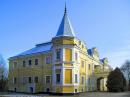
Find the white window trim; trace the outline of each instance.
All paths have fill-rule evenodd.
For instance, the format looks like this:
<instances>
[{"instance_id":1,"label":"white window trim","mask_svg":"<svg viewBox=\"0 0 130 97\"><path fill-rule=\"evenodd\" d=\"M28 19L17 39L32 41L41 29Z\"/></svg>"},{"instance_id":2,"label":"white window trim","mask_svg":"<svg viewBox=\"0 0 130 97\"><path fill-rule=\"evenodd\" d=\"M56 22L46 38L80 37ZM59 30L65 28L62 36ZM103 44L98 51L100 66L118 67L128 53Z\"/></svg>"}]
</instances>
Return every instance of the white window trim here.
<instances>
[{"instance_id":1,"label":"white window trim","mask_svg":"<svg viewBox=\"0 0 130 97\"><path fill-rule=\"evenodd\" d=\"M51 77L53 76L49 75L45 75L45 83L47 84L51 84L52 82L52 78ZM46 77L49 76L50 76L50 83L46 83Z\"/></svg>"}]
</instances>

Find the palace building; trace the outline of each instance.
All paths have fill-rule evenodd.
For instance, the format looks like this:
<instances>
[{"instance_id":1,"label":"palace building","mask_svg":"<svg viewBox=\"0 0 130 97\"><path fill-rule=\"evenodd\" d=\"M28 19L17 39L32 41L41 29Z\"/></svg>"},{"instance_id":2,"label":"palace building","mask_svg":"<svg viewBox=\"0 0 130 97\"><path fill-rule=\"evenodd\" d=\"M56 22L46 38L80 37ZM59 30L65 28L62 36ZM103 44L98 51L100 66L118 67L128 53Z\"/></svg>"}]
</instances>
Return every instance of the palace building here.
<instances>
[{"instance_id":1,"label":"palace building","mask_svg":"<svg viewBox=\"0 0 130 97\"><path fill-rule=\"evenodd\" d=\"M56 36L53 37L51 41L44 43L38 44L33 48L17 55L9 58L9 81L8 83L9 91L21 92L30 93L49 92L52 93L77 93L89 91L107 91L106 83L107 81L107 77L109 73L111 70L109 66L107 58L104 58L100 59L98 53L97 48L88 49L85 43L76 37L72 26L70 20L69 20L67 11L65 6L65 9L63 17L60 25L58 31L57 30Z\"/></svg>"}]
</instances>

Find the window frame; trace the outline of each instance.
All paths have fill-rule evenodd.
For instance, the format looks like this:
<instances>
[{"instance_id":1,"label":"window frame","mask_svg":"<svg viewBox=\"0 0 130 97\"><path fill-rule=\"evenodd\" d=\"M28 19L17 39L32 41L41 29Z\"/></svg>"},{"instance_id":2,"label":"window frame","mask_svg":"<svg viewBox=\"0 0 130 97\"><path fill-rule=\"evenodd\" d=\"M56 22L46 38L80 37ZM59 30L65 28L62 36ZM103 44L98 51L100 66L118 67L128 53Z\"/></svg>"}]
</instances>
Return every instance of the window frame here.
<instances>
[{"instance_id":1,"label":"window frame","mask_svg":"<svg viewBox=\"0 0 130 97\"><path fill-rule=\"evenodd\" d=\"M31 66L32 64L32 60L30 60L32 59L28 60L28 65Z\"/></svg>"},{"instance_id":2,"label":"window frame","mask_svg":"<svg viewBox=\"0 0 130 97\"><path fill-rule=\"evenodd\" d=\"M39 63L39 59L35 59L35 65L38 65Z\"/></svg>"},{"instance_id":3,"label":"window frame","mask_svg":"<svg viewBox=\"0 0 130 97\"><path fill-rule=\"evenodd\" d=\"M75 74L75 83L78 83L78 74Z\"/></svg>"},{"instance_id":4,"label":"window frame","mask_svg":"<svg viewBox=\"0 0 130 97\"><path fill-rule=\"evenodd\" d=\"M32 83L32 77L28 77L28 83Z\"/></svg>"},{"instance_id":5,"label":"window frame","mask_svg":"<svg viewBox=\"0 0 130 97\"><path fill-rule=\"evenodd\" d=\"M78 54L79 53L75 52L75 60L78 61Z\"/></svg>"},{"instance_id":6,"label":"window frame","mask_svg":"<svg viewBox=\"0 0 130 97\"><path fill-rule=\"evenodd\" d=\"M34 80L35 83L39 83L39 79L37 75L36 77L35 75ZM36 80L36 78L37 78L37 79Z\"/></svg>"},{"instance_id":7,"label":"window frame","mask_svg":"<svg viewBox=\"0 0 130 97\"><path fill-rule=\"evenodd\" d=\"M51 56L46 56L45 61L46 64L51 64Z\"/></svg>"},{"instance_id":8,"label":"window frame","mask_svg":"<svg viewBox=\"0 0 130 97\"><path fill-rule=\"evenodd\" d=\"M51 79L52 81L51 76L52 75L45 75L45 83L47 84L51 84ZM51 78L49 80L49 82L47 82L47 77Z\"/></svg>"},{"instance_id":9,"label":"window frame","mask_svg":"<svg viewBox=\"0 0 130 97\"><path fill-rule=\"evenodd\" d=\"M13 84L17 84L17 78L15 77L13 77Z\"/></svg>"},{"instance_id":10,"label":"window frame","mask_svg":"<svg viewBox=\"0 0 130 97\"><path fill-rule=\"evenodd\" d=\"M56 75L56 84L62 83L61 82L61 75L62 74L58 73ZM59 75L59 80L57 79L57 75Z\"/></svg>"},{"instance_id":11,"label":"window frame","mask_svg":"<svg viewBox=\"0 0 130 97\"><path fill-rule=\"evenodd\" d=\"M13 69L17 68L18 62L14 61L13 64Z\"/></svg>"},{"instance_id":12,"label":"window frame","mask_svg":"<svg viewBox=\"0 0 130 97\"><path fill-rule=\"evenodd\" d=\"M61 60L61 49L56 49L56 60Z\"/></svg>"},{"instance_id":13,"label":"window frame","mask_svg":"<svg viewBox=\"0 0 130 97\"><path fill-rule=\"evenodd\" d=\"M26 68L26 61L24 59L22 63L24 64L22 64L24 68L25 66Z\"/></svg>"},{"instance_id":14,"label":"window frame","mask_svg":"<svg viewBox=\"0 0 130 97\"><path fill-rule=\"evenodd\" d=\"M91 70L91 65L89 64L88 63L89 67L88 65L88 70Z\"/></svg>"},{"instance_id":15,"label":"window frame","mask_svg":"<svg viewBox=\"0 0 130 97\"><path fill-rule=\"evenodd\" d=\"M81 84L84 84L84 79L85 79L83 75L81 78Z\"/></svg>"}]
</instances>

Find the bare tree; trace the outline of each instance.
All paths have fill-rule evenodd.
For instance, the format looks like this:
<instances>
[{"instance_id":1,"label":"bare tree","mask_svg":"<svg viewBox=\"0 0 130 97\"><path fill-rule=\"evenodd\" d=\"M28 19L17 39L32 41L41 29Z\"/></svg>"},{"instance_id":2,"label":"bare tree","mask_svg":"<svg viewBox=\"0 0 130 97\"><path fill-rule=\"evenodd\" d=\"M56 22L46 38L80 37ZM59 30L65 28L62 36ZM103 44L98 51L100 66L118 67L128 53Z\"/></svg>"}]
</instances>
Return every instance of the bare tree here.
<instances>
[{"instance_id":1,"label":"bare tree","mask_svg":"<svg viewBox=\"0 0 130 97\"><path fill-rule=\"evenodd\" d=\"M7 89L7 74L6 76L7 72L6 65L5 61L2 56L1 54L0 57L0 91L6 91Z\"/></svg>"},{"instance_id":2,"label":"bare tree","mask_svg":"<svg viewBox=\"0 0 130 97\"><path fill-rule=\"evenodd\" d=\"M130 91L130 61L128 59L121 67L122 72L123 72L126 77L126 78L128 81L128 88Z\"/></svg>"},{"instance_id":3,"label":"bare tree","mask_svg":"<svg viewBox=\"0 0 130 97\"><path fill-rule=\"evenodd\" d=\"M7 73L8 69L7 71L7 65L4 59L0 53L0 80L2 76L7 78L8 74Z\"/></svg>"}]
</instances>

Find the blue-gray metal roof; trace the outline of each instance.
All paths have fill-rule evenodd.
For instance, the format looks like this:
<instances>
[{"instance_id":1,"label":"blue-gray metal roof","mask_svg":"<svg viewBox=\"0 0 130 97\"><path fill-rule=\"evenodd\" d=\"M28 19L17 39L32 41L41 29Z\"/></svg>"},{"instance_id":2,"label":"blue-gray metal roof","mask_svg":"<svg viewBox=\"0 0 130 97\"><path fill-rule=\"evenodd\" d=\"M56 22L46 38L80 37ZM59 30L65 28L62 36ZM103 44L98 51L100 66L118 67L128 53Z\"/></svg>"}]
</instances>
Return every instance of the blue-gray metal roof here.
<instances>
[{"instance_id":1,"label":"blue-gray metal roof","mask_svg":"<svg viewBox=\"0 0 130 97\"><path fill-rule=\"evenodd\" d=\"M88 55L92 56L92 49L88 49L88 51L87 49Z\"/></svg>"},{"instance_id":2,"label":"blue-gray metal roof","mask_svg":"<svg viewBox=\"0 0 130 97\"><path fill-rule=\"evenodd\" d=\"M21 53L13 57L10 58L12 58L22 56L34 54L46 52L51 50L52 44L53 43L50 42L46 43L38 44L33 48L28 50L23 52L24 53Z\"/></svg>"},{"instance_id":3,"label":"blue-gray metal roof","mask_svg":"<svg viewBox=\"0 0 130 97\"><path fill-rule=\"evenodd\" d=\"M56 35L56 37L62 36L66 36L75 37L75 34L72 27L69 19L67 15L66 10L65 12L60 25L58 31Z\"/></svg>"}]
</instances>

